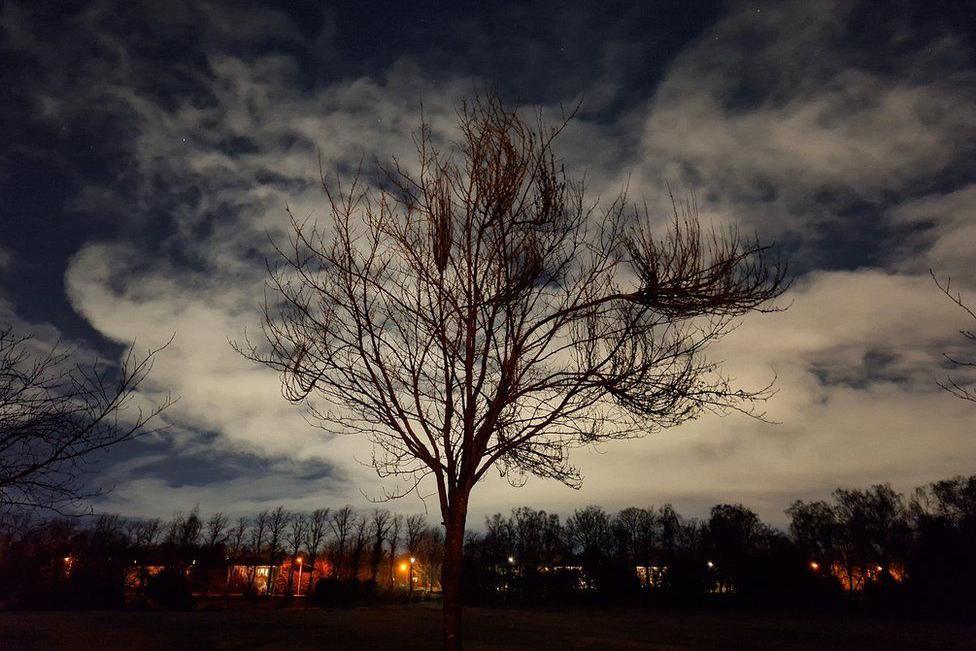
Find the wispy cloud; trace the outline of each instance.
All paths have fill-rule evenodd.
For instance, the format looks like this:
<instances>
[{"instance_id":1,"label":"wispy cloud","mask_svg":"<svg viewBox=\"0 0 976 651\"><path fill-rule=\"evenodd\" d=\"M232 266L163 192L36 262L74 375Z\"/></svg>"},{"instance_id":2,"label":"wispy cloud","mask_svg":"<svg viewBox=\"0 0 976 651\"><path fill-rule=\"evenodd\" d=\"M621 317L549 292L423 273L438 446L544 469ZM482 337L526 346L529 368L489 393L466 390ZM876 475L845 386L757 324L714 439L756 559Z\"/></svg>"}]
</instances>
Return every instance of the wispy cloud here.
<instances>
[{"instance_id":1,"label":"wispy cloud","mask_svg":"<svg viewBox=\"0 0 976 651\"><path fill-rule=\"evenodd\" d=\"M551 116L580 95L593 105L564 136L563 150L574 173L588 172L591 189L606 198L624 185L666 217L666 181L697 193L705 218L780 239L801 275L787 299L793 306L783 314L750 320L716 352L744 383L763 383L776 372L780 391L769 406L773 426L738 417L704 419L649 439L578 453L587 480L581 494L534 480L521 495L494 481L475 500L482 512L522 500L557 510L586 501L615 505L672 500L694 509L718 500L747 500L775 520L791 498L825 491L835 485L894 479L903 487L966 470L976 445L968 434L966 408L936 390L940 354L962 322L926 276L929 266L961 274L972 268L974 148L976 136L976 74L958 38L944 29L917 34L908 22L877 30L869 51L852 47L849 36L857 11L846 4L734 6L658 66L660 80L643 93L626 92L633 75L642 55L608 30L599 61L574 83L553 84L537 106ZM157 363L145 397L171 392L181 399L165 416L173 428L169 439L108 470L117 488L104 505L128 512L205 506L239 511L279 500L299 507L316 501L363 501L358 488L378 496L380 481L355 460L369 458L365 442L317 431L281 397L275 374L244 362L227 343L258 323L268 238L282 238L286 203L301 218L323 216L317 161L331 174L395 155L408 162L421 101L428 120L448 139L456 99L493 82L486 62L432 74L430 53L405 50L382 69L332 77L308 69L341 55L333 39L343 26L327 16L316 40L283 13L187 3L161 13L154 3L101 3L70 18L73 36L57 54L47 47L24 6L9 2L3 13L8 47L31 59L38 72L28 88L36 122L64 135L47 149L75 179L66 211L91 223L91 236L71 257L65 278L66 299L103 337L114 342L175 340ZM158 464L160 450L177 457L194 452L220 466L241 455L270 460L193 485L181 483L178 472ZM61 151L82 142L95 159Z\"/></svg>"}]
</instances>

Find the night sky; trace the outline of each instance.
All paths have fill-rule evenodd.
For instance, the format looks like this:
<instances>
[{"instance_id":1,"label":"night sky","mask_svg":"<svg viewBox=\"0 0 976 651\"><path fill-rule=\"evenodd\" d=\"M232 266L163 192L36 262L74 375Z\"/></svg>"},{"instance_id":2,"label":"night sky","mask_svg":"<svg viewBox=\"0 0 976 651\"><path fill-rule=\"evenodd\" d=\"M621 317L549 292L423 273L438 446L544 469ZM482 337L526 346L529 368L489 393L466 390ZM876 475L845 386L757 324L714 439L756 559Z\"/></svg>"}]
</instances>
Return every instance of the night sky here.
<instances>
[{"instance_id":1,"label":"night sky","mask_svg":"<svg viewBox=\"0 0 976 651\"><path fill-rule=\"evenodd\" d=\"M494 87L511 103L552 116L582 100L579 116L557 145L573 175L586 173L592 198L610 198L624 185L665 220L667 183L696 196L706 224L736 223L788 254L794 281L784 313L750 318L713 353L744 386L763 386L775 373L779 392L768 405L769 425L742 416L710 417L647 438L581 450L573 456L586 478L581 492L538 479L517 490L494 478L475 491L470 522L522 503L562 513L592 502L610 508L671 502L688 515L701 515L715 502L745 502L775 524L793 498L820 498L837 486L858 487L889 480L898 490L976 469L975 406L953 399L935 384L947 371L941 353L958 349L966 319L937 289L928 271L947 276L976 302L976 7L967 2L770 2L494 3L476 8L457 3L390 3L106 1L85 2L8 1L0 4L0 320L50 343L60 338L82 354L118 360L133 340L139 350L174 338L138 399L152 402L171 391L180 401L164 415L168 431L117 448L100 463L98 480L115 489L95 506L125 514L165 516L180 508L246 513L279 503L296 510L367 502L382 493L364 441L317 432L279 394L277 376L240 358L227 343L258 324L269 239L284 234L286 204L299 216L325 215L317 164L346 173L361 161L409 155L421 105L435 129L450 130L458 98ZM423 510L412 496L390 507L405 511Z\"/></svg>"}]
</instances>

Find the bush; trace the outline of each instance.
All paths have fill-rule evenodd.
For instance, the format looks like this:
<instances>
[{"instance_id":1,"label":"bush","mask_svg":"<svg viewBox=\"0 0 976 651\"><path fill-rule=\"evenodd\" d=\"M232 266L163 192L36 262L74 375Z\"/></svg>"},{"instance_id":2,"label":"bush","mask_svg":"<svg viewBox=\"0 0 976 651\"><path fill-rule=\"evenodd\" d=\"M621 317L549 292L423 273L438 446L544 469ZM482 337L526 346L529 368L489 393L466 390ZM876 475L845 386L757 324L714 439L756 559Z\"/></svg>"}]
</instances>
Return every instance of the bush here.
<instances>
[{"instance_id":1,"label":"bush","mask_svg":"<svg viewBox=\"0 0 976 651\"><path fill-rule=\"evenodd\" d=\"M167 569L149 578L147 585L146 596L150 606L166 610L192 610L195 606L195 601L188 581L182 573L171 569Z\"/></svg>"},{"instance_id":2,"label":"bush","mask_svg":"<svg viewBox=\"0 0 976 651\"><path fill-rule=\"evenodd\" d=\"M310 597L315 604L322 607L349 607L371 603L376 599L376 583L372 581L360 581L356 579L340 579L329 577L319 579L316 583Z\"/></svg>"}]
</instances>

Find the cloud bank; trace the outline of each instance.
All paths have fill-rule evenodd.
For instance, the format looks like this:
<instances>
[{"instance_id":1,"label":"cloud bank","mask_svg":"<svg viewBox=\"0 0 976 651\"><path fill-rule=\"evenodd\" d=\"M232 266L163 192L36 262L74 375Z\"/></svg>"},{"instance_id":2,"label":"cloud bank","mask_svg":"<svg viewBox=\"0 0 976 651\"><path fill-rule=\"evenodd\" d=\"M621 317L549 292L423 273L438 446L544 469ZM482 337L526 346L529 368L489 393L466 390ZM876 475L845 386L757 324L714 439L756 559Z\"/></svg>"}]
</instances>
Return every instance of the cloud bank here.
<instances>
[{"instance_id":1,"label":"cloud bank","mask_svg":"<svg viewBox=\"0 0 976 651\"><path fill-rule=\"evenodd\" d=\"M776 523L792 498L821 496L834 487L890 480L903 489L952 474L976 472L969 406L939 391L934 380L944 374L941 352L953 348L966 319L935 289L927 269L956 276L963 289L973 286L976 122L976 72L967 40L949 28L894 15L859 40L865 11L847 3L805 3L802 8L726 6L656 64L656 76L636 90L633 71L644 62L609 30L601 44L602 61L573 83L554 83L538 93L502 88L551 115L582 97L585 107L561 143L570 170L586 174L593 195L610 196L625 185L666 218L666 182L696 193L705 219L754 230L789 254L797 276L784 313L748 319L715 353L744 385L764 384L775 372L779 392L768 405L771 425L740 416L708 417L644 440L610 444L575 456L587 477L581 492L534 480L519 492L493 479L474 497L475 516L524 502L560 512L592 501L611 507L669 501L699 515L713 502L744 501ZM449 138L455 101L506 74L483 61L432 68L430 49L387 53L375 67L350 64L340 17L325 15L317 32L274 9L231 10L218 4L161 13L152 3L99 3L55 27L75 34L58 54L44 46L43 19L16 2L4 8L5 46L38 72L26 81L32 125L46 130L46 146L21 145L25 156L48 161L72 180L62 208L86 233L63 259L63 300L107 343L175 341L156 365L145 399L172 392L181 399L165 416L171 433L114 456L104 474L117 487L102 506L157 516L194 505L238 513L281 502L300 509L381 495L380 481L357 460L370 456L364 442L311 429L301 410L283 401L275 374L243 361L227 343L258 323L269 238L282 238L286 205L298 216L324 216L317 162L329 173L348 174L362 161L408 159L421 103L434 128ZM3 269L22 264L29 246L0 249ZM411 498L393 507L415 511L420 504ZM516 86L546 73L514 75Z\"/></svg>"}]
</instances>

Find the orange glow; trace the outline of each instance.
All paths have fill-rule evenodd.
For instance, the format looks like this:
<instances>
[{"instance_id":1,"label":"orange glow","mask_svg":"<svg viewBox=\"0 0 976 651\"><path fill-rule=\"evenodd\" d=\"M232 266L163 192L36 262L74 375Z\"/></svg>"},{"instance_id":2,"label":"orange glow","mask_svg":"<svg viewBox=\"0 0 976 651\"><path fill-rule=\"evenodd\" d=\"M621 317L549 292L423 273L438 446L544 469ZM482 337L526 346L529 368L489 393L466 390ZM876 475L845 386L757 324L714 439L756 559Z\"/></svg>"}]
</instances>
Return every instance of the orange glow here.
<instances>
[{"instance_id":1,"label":"orange glow","mask_svg":"<svg viewBox=\"0 0 976 651\"><path fill-rule=\"evenodd\" d=\"M403 572L407 572L408 568L408 564L406 562L402 562L400 565L400 571Z\"/></svg>"},{"instance_id":2,"label":"orange glow","mask_svg":"<svg viewBox=\"0 0 976 651\"><path fill-rule=\"evenodd\" d=\"M296 562L300 565L302 564L303 560L304 559L300 556L299 555L296 559Z\"/></svg>"},{"instance_id":3,"label":"orange glow","mask_svg":"<svg viewBox=\"0 0 976 651\"><path fill-rule=\"evenodd\" d=\"M810 566L811 570L815 571L819 570L819 566L820 567L818 563L814 561L810 561Z\"/></svg>"}]
</instances>

